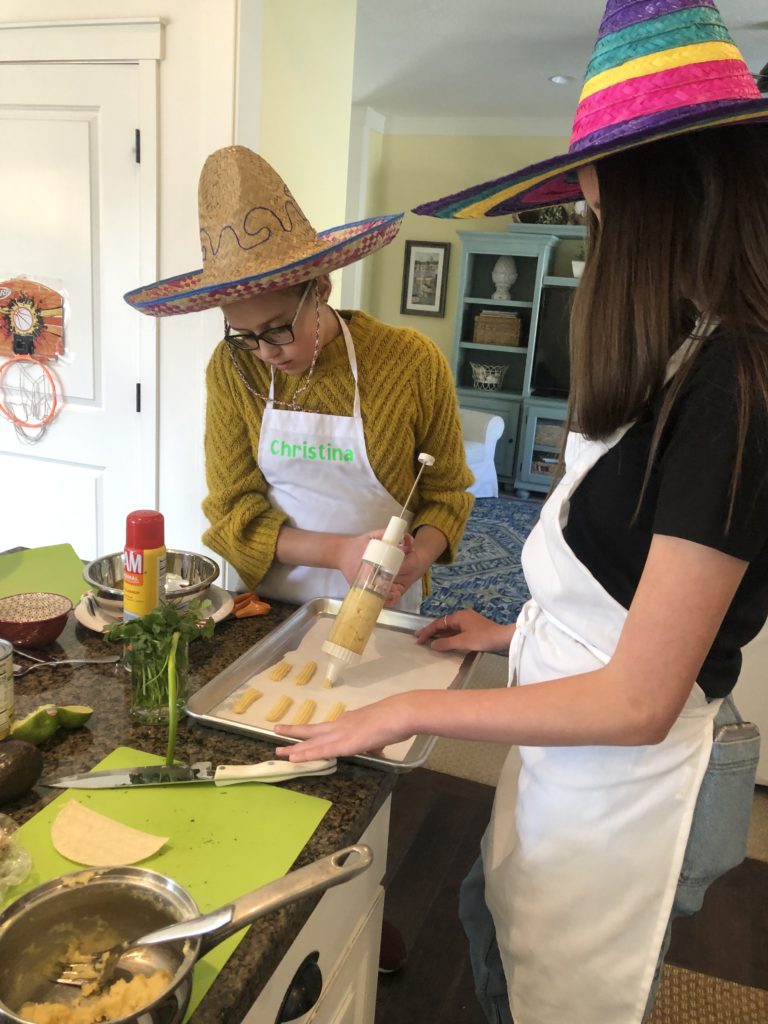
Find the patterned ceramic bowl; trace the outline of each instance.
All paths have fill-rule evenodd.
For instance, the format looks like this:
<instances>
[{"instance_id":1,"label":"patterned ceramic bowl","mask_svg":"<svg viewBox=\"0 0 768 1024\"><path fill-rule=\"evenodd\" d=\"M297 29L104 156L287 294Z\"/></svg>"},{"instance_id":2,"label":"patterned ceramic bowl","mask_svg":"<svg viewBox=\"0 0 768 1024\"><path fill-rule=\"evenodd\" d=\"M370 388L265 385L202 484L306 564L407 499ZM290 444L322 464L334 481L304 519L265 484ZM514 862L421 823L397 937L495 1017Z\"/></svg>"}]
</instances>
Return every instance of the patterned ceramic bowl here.
<instances>
[{"instance_id":1,"label":"patterned ceramic bowl","mask_svg":"<svg viewBox=\"0 0 768 1024\"><path fill-rule=\"evenodd\" d=\"M73 606L69 598L59 594L44 592L27 592L8 596L0 600L0 636L15 645L31 647L42 647L53 642L62 632L66 623L68 614Z\"/></svg>"}]
</instances>

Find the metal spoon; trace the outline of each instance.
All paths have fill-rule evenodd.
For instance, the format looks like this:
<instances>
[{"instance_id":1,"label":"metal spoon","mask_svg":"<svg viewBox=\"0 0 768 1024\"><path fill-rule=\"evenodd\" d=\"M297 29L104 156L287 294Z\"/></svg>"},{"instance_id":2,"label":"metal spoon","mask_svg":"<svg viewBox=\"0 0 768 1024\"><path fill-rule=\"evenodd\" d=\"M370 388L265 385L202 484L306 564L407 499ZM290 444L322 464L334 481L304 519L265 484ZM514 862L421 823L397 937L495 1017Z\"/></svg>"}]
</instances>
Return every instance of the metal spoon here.
<instances>
[{"instance_id":1,"label":"metal spoon","mask_svg":"<svg viewBox=\"0 0 768 1024\"><path fill-rule=\"evenodd\" d=\"M43 667L50 668L62 665L105 664L113 664L121 660L122 655L114 655L106 658L90 659L64 659L46 662L37 662L28 666L14 666L13 673L14 678L18 678L27 674L27 673Z\"/></svg>"},{"instance_id":2,"label":"metal spoon","mask_svg":"<svg viewBox=\"0 0 768 1024\"><path fill-rule=\"evenodd\" d=\"M43 658L32 654L18 647L12 645L14 653L37 663L45 664L52 660L51 658Z\"/></svg>"}]
</instances>

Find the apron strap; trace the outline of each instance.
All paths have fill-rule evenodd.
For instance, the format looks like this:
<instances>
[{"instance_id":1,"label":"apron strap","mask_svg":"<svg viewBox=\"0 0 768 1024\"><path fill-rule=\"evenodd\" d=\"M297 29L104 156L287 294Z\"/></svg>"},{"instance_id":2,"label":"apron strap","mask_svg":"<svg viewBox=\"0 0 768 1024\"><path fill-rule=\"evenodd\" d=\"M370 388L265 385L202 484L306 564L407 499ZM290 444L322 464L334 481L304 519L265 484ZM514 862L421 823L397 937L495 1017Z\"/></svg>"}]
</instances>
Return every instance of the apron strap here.
<instances>
[{"instance_id":1,"label":"apron strap","mask_svg":"<svg viewBox=\"0 0 768 1024\"><path fill-rule=\"evenodd\" d=\"M336 310L332 308L331 312L336 316L346 348L349 362L355 386L353 409L353 417L359 419L361 415L361 407L358 383L358 370L355 350L350 331L345 321ZM271 369L270 387L268 398L270 402L274 402L275 375L273 366Z\"/></svg>"}]
</instances>

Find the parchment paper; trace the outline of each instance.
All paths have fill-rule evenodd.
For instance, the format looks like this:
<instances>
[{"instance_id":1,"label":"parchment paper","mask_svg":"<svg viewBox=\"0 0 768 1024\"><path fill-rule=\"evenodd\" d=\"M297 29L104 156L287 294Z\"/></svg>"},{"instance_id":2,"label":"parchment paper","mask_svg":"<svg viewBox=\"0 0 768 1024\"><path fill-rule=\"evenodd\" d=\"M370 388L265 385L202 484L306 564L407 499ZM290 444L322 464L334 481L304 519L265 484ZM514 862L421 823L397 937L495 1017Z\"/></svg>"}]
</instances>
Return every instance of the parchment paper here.
<instances>
[{"instance_id":1,"label":"parchment paper","mask_svg":"<svg viewBox=\"0 0 768 1024\"><path fill-rule=\"evenodd\" d=\"M321 722L335 703L342 702L350 710L365 706L390 695L416 689L447 689L456 677L464 656L455 652L435 652L428 646L417 644L413 634L379 625L375 628L359 664L347 669L341 679L331 688L325 687L327 656L320 650L334 623L333 619L325 617L318 619L307 632L296 649L285 654L283 658L292 664L291 672L279 682L269 679L272 663L250 678L210 712L218 717L272 731L276 723L268 722L266 716L281 695L288 695L294 702L282 719L290 723L303 699L311 699L318 703L310 724ZM231 709L238 697L253 687L264 694L241 715ZM384 755L388 760L403 761L413 742L412 738L384 748ZM309 660L317 661L317 670L308 685L297 686L294 681Z\"/></svg>"}]
</instances>

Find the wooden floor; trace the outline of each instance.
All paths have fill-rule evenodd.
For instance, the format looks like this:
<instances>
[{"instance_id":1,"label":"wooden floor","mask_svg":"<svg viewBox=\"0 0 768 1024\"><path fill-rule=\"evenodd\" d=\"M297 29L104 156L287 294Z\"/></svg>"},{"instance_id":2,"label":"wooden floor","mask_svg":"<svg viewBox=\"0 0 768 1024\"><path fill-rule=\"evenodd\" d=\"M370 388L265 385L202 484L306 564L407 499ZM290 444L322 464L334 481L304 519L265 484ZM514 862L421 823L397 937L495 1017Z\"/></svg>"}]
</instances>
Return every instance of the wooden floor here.
<instances>
[{"instance_id":1,"label":"wooden floor","mask_svg":"<svg viewBox=\"0 0 768 1024\"><path fill-rule=\"evenodd\" d=\"M380 975L375 1024L485 1024L485 1019L476 1002L464 933L457 916L458 887L478 854L480 840L489 818L494 789L489 786L418 768L399 779L393 797L386 886L385 917L402 932L409 954L405 967L391 975Z\"/></svg>"},{"instance_id":2,"label":"wooden floor","mask_svg":"<svg viewBox=\"0 0 768 1024\"><path fill-rule=\"evenodd\" d=\"M375 1024L486 1024L475 999L466 941L457 913L458 886L478 854L480 839L488 822L494 790L489 786L418 768L399 779L393 797L386 889L385 917L402 932L409 954L405 967L391 975L380 975ZM695 918L678 921L675 926L668 962L746 985L768 989L768 864L749 860L710 887L703 910Z\"/></svg>"}]
</instances>

